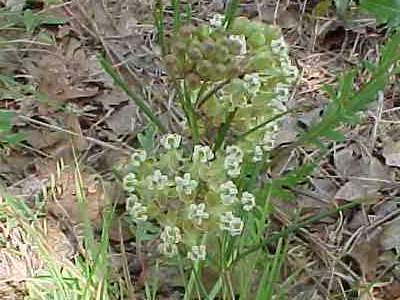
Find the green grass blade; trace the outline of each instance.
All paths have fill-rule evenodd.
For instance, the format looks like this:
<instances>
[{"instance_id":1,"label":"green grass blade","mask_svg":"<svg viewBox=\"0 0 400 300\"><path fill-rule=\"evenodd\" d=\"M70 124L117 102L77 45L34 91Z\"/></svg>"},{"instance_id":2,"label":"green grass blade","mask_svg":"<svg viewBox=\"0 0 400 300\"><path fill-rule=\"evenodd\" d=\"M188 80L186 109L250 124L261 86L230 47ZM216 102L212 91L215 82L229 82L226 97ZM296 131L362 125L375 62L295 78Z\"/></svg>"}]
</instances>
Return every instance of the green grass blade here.
<instances>
[{"instance_id":1,"label":"green grass blade","mask_svg":"<svg viewBox=\"0 0 400 300\"><path fill-rule=\"evenodd\" d=\"M113 79L116 84L127 94L144 113L150 120L162 133L168 132L159 119L153 114L151 110L143 100L136 96L134 92L130 88L122 79L119 75L114 69L113 67L105 58L101 57L100 61L106 73L110 75Z\"/></svg>"},{"instance_id":2,"label":"green grass blade","mask_svg":"<svg viewBox=\"0 0 400 300\"><path fill-rule=\"evenodd\" d=\"M226 10L225 15L224 24L225 28L229 28L231 25L233 21L239 5L240 4L240 0L232 0L228 6Z\"/></svg>"},{"instance_id":3,"label":"green grass blade","mask_svg":"<svg viewBox=\"0 0 400 300\"><path fill-rule=\"evenodd\" d=\"M173 9L173 29L175 34L178 34L181 24L181 15L180 4L180 0L171 0Z\"/></svg>"},{"instance_id":4,"label":"green grass blade","mask_svg":"<svg viewBox=\"0 0 400 300\"><path fill-rule=\"evenodd\" d=\"M217 133L217 135L214 147L213 150L215 154L220 148L221 148L230 128L232 122L238 110L236 107L235 110L229 113L226 120L225 121L222 125L220 129Z\"/></svg>"}]
</instances>

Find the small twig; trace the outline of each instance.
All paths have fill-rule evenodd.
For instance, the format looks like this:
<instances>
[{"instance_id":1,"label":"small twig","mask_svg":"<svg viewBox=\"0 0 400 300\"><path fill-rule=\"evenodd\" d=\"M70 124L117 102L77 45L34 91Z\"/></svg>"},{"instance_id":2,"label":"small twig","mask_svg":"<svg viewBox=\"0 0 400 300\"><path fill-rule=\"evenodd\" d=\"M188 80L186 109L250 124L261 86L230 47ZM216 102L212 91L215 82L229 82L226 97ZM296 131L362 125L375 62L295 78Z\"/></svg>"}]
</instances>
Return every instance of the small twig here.
<instances>
[{"instance_id":1,"label":"small twig","mask_svg":"<svg viewBox=\"0 0 400 300\"><path fill-rule=\"evenodd\" d=\"M120 151L126 154L130 154L131 152L121 148L114 146L110 144L94 138L85 136L82 136L75 132L60 127L36 120L26 116L20 115L19 118L20 118L31 123L45 127L55 130L63 132L68 134L86 139L88 141L109 149Z\"/></svg>"}]
</instances>

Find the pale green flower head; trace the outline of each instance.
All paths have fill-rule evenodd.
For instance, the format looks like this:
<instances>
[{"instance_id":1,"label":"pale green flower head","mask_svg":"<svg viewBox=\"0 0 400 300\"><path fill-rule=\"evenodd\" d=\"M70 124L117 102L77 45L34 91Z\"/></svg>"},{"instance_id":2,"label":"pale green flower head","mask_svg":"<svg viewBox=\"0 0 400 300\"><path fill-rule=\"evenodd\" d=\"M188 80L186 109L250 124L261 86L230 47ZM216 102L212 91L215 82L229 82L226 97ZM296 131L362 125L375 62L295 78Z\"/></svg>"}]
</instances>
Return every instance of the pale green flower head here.
<instances>
[{"instance_id":1,"label":"pale green flower head","mask_svg":"<svg viewBox=\"0 0 400 300\"><path fill-rule=\"evenodd\" d=\"M124 177L123 182L123 187L125 191L129 193L133 193L135 190L138 183L138 179L137 181L136 176L134 173L129 173Z\"/></svg>"},{"instance_id":2,"label":"pale green flower head","mask_svg":"<svg viewBox=\"0 0 400 300\"><path fill-rule=\"evenodd\" d=\"M191 247L191 251L189 252L188 252L187 256L190 260L194 261L205 260L206 258L206 246L204 245L195 245Z\"/></svg>"},{"instance_id":3,"label":"pale green flower head","mask_svg":"<svg viewBox=\"0 0 400 300\"><path fill-rule=\"evenodd\" d=\"M168 226L166 226L160 236L161 240L165 243L170 244L177 244L181 242L182 240L181 232L179 228L175 226L174 227Z\"/></svg>"},{"instance_id":4,"label":"pale green flower head","mask_svg":"<svg viewBox=\"0 0 400 300\"><path fill-rule=\"evenodd\" d=\"M202 163L206 163L214 159L214 154L210 148L209 146L196 145L194 146L193 157L193 161L199 161Z\"/></svg>"},{"instance_id":5,"label":"pale green flower head","mask_svg":"<svg viewBox=\"0 0 400 300\"><path fill-rule=\"evenodd\" d=\"M255 200L255 196L252 194L248 192L243 192L242 196L240 200L243 206L243 208L245 211L249 211L253 210L253 209L256 205Z\"/></svg>"},{"instance_id":6,"label":"pale green flower head","mask_svg":"<svg viewBox=\"0 0 400 300\"><path fill-rule=\"evenodd\" d=\"M228 181L220 185L219 192L219 194L223 204L226 205L232 205L235 201L236 203L237 199L236 195L238 194L238 190L236 186L233 182L234 181Z\"/></svg>"},{"instance_id":7,"label":"pale green flower head","mask_svg":"<svg viewBox=\"0 0 400 300\"><path fill-rule=\"evenodd\" d=\"M178 193L186 195L191 195L198 185L198 182L195 180L191 179L191 174L189 173L185 173L183 177L177 176L175 177L176 189L178 192Z\"/></svg>"},{"instance_id":8,"label":"pale green flower head","mask_svg":"<svg viewBox=\"0 0 400 300\"><path fill-rule=\"evenodd\" d=\"M147 212L147 207L143 205L139 202L135 202L128 212L129 216L130 215L134 222L143 222L147 221L148 217L146 214Z\"/></svg>"},{"instance_id":9,"label":"pale green flower head","mask_svg":"<svg viewBox=\"0 0 400 300\"><path fill-rule=\"evenodd\" d=\"M252 161L256 163L262 161L263 157L263 150L261 146L257 145L254 149L252 160Z\"/></svg>"},{"instance_id":10,"label":"pale green flower head","mask_svg":"<svg viewBox=\"0 0 400 300\"><path fill-rule=\"evenodd\" d=\"M178 254L178 248L176 244L167 243L163 242L158 245L158 248L159 252L168 257L172 257Z\"/></svg>"},{"instance_id":11,"label":"pale green flower head","mask_svg":"<svg viewBox=\"0 0 400 300\"><path fill-rule=\"evenodd\" d=\"M130 162L132 166L139 167L147 158L147 156L146 151L142 150L137 150L131 155L130 160Z\"/></svg>"},{"instance_id":12,"label":"pale green flower head","mask_svg":"<svg viewBox=\"0 0 400 300\"><path fill-rule=\"evenodd\" d=\"M180 146L182 140L182 136L181 136L177 134L167 134L163 136L162 135L161 142L160 140L162 146L166 149L169 150L174 149L178 149Z\"/></svg>"},{"instance_id":13,"label":"pale green flower head","mask_svg":"<svg viewBox=\"0 0 400 300\"><path fill-rule=\"evenodd\" d=\"M244 225L243 221L238 217L235 217L231 211L222 214L220 218L220 229L224 231L228 231L232 236L236 236L241 234L243 229Z\"/></svg>"},{"instance_id":14,"label":"pale green flower head","mask_svg":"<svg viewBox=\"0 0 400 300\"><path fill-rule=\"evenodd\" d=\"M147 184L147 188L150 190L163 190L168 184L168 178L167 176L162 174L160 170L155 170L153 174L148 176L147 176L146 180Z\"/></svg>"},{"instance_id":15,"label":"pale green flower head","mask_svg":"<svg viewBox=\"0 0 400 300\"><path fill-rule=\"evenodd\" d=\"M208 219L210 215L205 210L205 205L204 203L196 204L192 203L189 208L188 219L193 221L195 224L195 225L199 226L202 224L203 220L204 219Z\"/></svg>"},{"instance_id":16,"label":"pale green flower head","mask_svg":"<svg viewBox=\"0 0 400 300\"><path fill-rule=\"evenodd\" d=\"M231 156L226 156L224 162L224 168L229 176L233 178L235 178L239 176L240 175L241 167L241 160L237 157L233 155Z\"/></svg>"}]
</instances>

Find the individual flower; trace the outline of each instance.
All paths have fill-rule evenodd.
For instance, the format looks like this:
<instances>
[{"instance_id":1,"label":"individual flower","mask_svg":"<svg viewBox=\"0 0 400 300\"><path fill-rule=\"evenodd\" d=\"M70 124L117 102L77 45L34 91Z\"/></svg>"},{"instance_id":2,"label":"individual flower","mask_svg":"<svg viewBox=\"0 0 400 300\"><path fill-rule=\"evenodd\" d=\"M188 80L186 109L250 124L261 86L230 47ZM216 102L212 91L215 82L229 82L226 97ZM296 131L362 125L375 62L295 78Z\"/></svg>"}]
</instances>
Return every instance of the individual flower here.
<instances>
[{"instance_id":1,"label":"individual flower","mask_svg":"<svg viewBox=\"0 0 400 300\"><path fill-rule=\"evenodd\" d=\"M176 189L179 192L177 193L182 193L186 195L191 195L198 185L198 183L196 180L192 180L191 178L191 174L189 173L185 173L183 177L184 178L177 176L175 177Z\"/></svg>"},{"instance_id":2,"label":"individual flower","mask_svg":"<svg viewBox=\"0 0 400 300\"><path fill-rule=\"evenodd\" d=\"M254 149L252 161L255 162L260 162L263 158L263 150L261 146L256 146Z\"/></svg>"},{"instance_id":3,"label":"individual flower","mask_svg":"<svg viewBox=\"0 0 400 300\"><path fill-rule=\"evenodd\" d=\"M194 145L193 157L193 161L197 161L198 160L202 163L206 163L214 158L214 154L210 148L209 146Z\"/></svg>"},{"instance_id":4,"label":"individual flower","mask_svg":"<svg viewBox=\"0 0 400 300\"><path fill-rule=\"evenodd\" d=\"M133 173L129 173L124 177L123 182L123 187L125 191L129 193L133 193L135 190L137 183L138 185L138 180L136 179L136 175Z\"/></svg>"},{"instance_id":5,"label":"individual flower","mask_svg":"<svg viewBox=\"0 0 400 300\"><path fill-rule=\"evenodd\" d=\"M241 55L246 54L247 50L247 47L246 40L245 36L241 35L233 35L229 36L229 40L230 39L234 41L237 41L241 47L240 48L239 54Z\"/></svg>"},{"instance_id":6,"label":"individual flower","mask_svg":"<svg viewBox=\"0 0 400 300\"><path fill-rule=\"evenodd\" d=\"M232 181L228 181L221 185L219 189L219 194L223 204L226 205L230 205L234 203L237 200L236 195L238 194L238 190L236 186Z\"/></svg>"},{"instance_id":7,"label":"individual flower","mask_svg":"<svg viewBox=\"0 0 400 300\"><path fill-rule=\"evenodd\" d=\"M239 158L232 155L230 156L226 156L224 160L224 168L227 172L227 173L230 177L235 178L239 176L240 175L241 167L240 168L241 160L240 161Z\"/></svg>"},{"instance_id":8,"label":"individual flower","mask_svg":"<svg viewBox=\"0 0 400 300\"><path fill-rule=\"evenodd\" d=\"M203 219L208 219L209 217L209 213L205 212L205 204L203 203L197 204L199 205L191 203L189 207L188 219L193 221L196 225L200 226L202 223Z\"/></svg>"},{"instance_id":9,"label":"individual flower","mask_svg":"<svg viewBox=\"0 0 400 300\"><path fill-rule=\"evenodd\" d=\"M281 100L282 102L288 100L289 94L290 94L289 89L289 85L287 84L278 83L275 88L276 98Z\"/></svg>"},{"instance_id":10,"label":"individual flower","mask_svg":"<svg viewBox=\"0 0 400 300\"><path fill-rule=\"evenodd\" d=\"M162 174L160 170L155 170L153 174L146 177L147 184L147 188L150 190L155 190L153 189L162 190L167 186L168 182L168 178L167 176Z\"/></svg>"},{"instance_id":11,"label":"individual flower","mask_svg":"<svg viewBox=\"0 0 400 300\"><path fill-rule=\"evenodd\" d=\"M206 258L206 246L204 245L195 245L191 247L191 250L187 255L188 258L194 261L205 260Z\"/></svg>"},{"instance_id":12,"label":"individual flower","mask_svg":"<svg viewBox=\"0 0 400 300\"><path fill-rule=\"evenodd\" d=\"M219 14L215 14L211 20L210 19L210 24L215 27L222 27L223 25L223 24L225 17L223 15Z\"/></svg>"},{"instance_id":13,"label":"individual flower","mask_svg":"<svg viewBox=\"0 0 400 300\"><path fill-rule=\"evenodd\" d=\"M261 80L259 74L255 73L251 74L246 74L244 77L245 84L249 93L253 95L257 94L259 92L261 85Z\"/></svg>"},{"instance_id":14,"label":"individual flower","mask_svg":"<svg viewBox=\"0 0 400 300\"><path fill-rule=\"evenodd\" d=\"M183 137L177 134L167 134L162 137L160 142L164 148L168 150L172 149L176 149L179 148L182 138Z\"/></svg>"},{"instance_id":15,"label":"individual flower","mask_svg":"<svg viewBox=\"0 0 400 300\"><path fill-rule=\"evenodd\" d=\"M158 247L158 248L160 252L161 253L168 257L172 257L178 254L178 248L176 244L166 243L160 243Z\"/></svg>"},{"instance_id":16,"label":"individual flower","mask_svg":"<svg viewBox=\"0 0 400 300\"><path fill-rule=\"evenodd\" d=\"M135 222L143 222L147 221L148 217L146 214L147 211L147 207L143 205L139 202L135 202L131 207L128 212L129 214Z\"/></svg>"},{"instance_id":17,"label":"individual flower","mask_svg":"<svg viewBox=\"0 0 400 300\"><path fill-rule=\"evenodd\" d=\"M129 195L129 196L126 201L126 211L129 211L132 206L137 202L139 201L137 200L139 200L137 196L138 195L133 194Z\"/></svg>"},{"instance_id":18,"label":"individual flower","mask_svg":"<svg viewBox=\"0 0 400 300\"><path fill-rule=\"evenodd\" d=\"M146 151L142 150L138 150L132 154L130 158L130 162L133 166L138 167L142 164L141 163L145 161L147 157Z\"/></svg>"},{"instance_id":19,"label":"individual flower","mask_svg":"<svg viewBox=\"0 0 400 300\"><path fill-rule=\"evenodd\" d=\"M251 211L255 206L255 196L252 194L248 192L243 192L241 199L240 198L242 205L243 203L243 209L246 211Z\"/></svg>"},{"instance_id":20,"label":"individual flower","mask_svg":"<svg viewBox=\"0 0 400 300\"><path fill-rule=\"evenodd\" d=\"M243 158L243 152L239 147L235 146L228 146L225 151L227 156L231 156L237 158L240 163L242 162Z\"/></svg>"},{"instance_id":21,"label":"individual flower","mask_svg":"<svg viewBox=\"0 0 400 300\"><path fill-rule=\"evenodd\" d=\"M182 241L182 237L180 231L181 230L177 227L166 226L160 236L161 240L165 243L170 244L177 244Z\"/></svg>"},{"instance_id":22,"label":"individual flower","mask_svg":"<svg viewBox=\"0 0 400 300\"><path fill-rule=\"evenodd\" d=\"M240 235L243 229L244 225L243 221L238 217L235 217L232 212L226 212L221 215L220 220L220 229L224 231L229 231L232 236Z\"/></svg>"},{"instance_id":23,"label":"individual flower","mask_svg":"<svg viewBox=\"0 0 400 300\"><path fill-rule=\"evenodd\" d=\"M287 55L288 51L288 47L286 43L283 38L283 37L278 38L280 39L272 40L270 44L271 48L271 50L274 54L283 55Z\"/></svg>"}]
</instances>

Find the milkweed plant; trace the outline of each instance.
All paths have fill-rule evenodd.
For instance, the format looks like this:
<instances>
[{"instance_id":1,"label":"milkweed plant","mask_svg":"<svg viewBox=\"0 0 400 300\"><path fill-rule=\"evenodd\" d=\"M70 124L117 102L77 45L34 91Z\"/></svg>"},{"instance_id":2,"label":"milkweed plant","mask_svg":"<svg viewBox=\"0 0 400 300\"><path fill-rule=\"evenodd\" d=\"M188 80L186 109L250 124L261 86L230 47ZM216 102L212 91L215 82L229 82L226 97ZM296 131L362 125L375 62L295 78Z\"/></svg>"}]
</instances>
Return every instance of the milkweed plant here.
<instances>
[{"instance_id":1,"label":"milkweed plant","mask_svg":"<svg viewBox=\"0 0 400 300\"><path fill-rule=\"evenodd\" d=\"M297 80L298 70L291 62L287 45L283 39L279 27L249 20L243 17L236 18L229 28L224 27L222 16L217 16L208 24L181 26L178 32L169 39L169 51L164 56L165 67L169 76L183 98L182 107L188 115L182 135L172 133L163 135L160 140L161 146L150 153L140 148L134 152L124 170L123 186L127 195L126 215L137 227L150 222L160 228L158 250L166 257L173 257L179 254L193 261L204 260L213 250L207 239L226 236L234 238L242 235L246 227L246 220L257 208L257 196L241 180L244 166L268 160L268 153L274 146L275 135L279 128L279 123L271 120L277 115L285 112L290 86ZM211 133L220 130L229 122L229 130L225 130L224 141L220 147L216 147L216 141L209 137ZM200 139L194 139L192 128L196 124Z\"/></svg>"}]
</instances>

